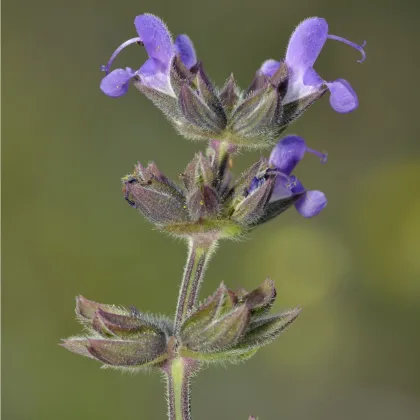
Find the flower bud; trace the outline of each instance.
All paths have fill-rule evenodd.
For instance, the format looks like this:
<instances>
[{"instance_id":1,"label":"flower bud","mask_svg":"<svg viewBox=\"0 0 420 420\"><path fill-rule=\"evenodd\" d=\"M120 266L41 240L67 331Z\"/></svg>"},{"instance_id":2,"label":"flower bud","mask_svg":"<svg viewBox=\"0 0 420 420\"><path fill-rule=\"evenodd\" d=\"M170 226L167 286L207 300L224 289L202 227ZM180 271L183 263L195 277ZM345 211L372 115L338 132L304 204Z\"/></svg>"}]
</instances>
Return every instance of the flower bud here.
<instances>
[{"instance_id":1,"label":"flower bud","mask_svg":"<svg viewBox=\"0 0 420 420\"><path fill-rule=\"evenodd\" d=\"M251 311L253 315L257 314L261 314L269 311L274 303L276 296L276 290L274 286L274 283L271 279L267 278L259 287L241 297L239 301L247 304Z\"/></svg>"},{"instance_id":2,"label":"flower bud","mask_svg":"<svg viewBox=\"0 0 420 420\"><path fill-rule=\"evenodd\" d=\"M158 225L163 225L169 223L182 222L188 219L188 212L186 206L185 198L180 190L160 172L154 164L150 164L147 168L143 168L139 163L133 176L128 176L123 179L123 190L125 198L131 206L137 209L148 219L152 222Z\"/></svg>"},{"instance_id":3,"label":"flower bud","mask_svg":"<svg viewBox=\"0 0 420 420\"><path fill-rule=\"evenodd\" d=\"M265 211L266 204L270 198L275 182L275 178L271 176L268 179L263 181L262 185L256 188L251 192L235 203L231 218L235 221L246 226L252 225L254 223L262 217Z\"/></svg>"},{"instance_id":4,"label":"flower bud","mask_svg":"<svg viewBox=\"0 0 420 420\"><path fill-rule=\"evenodd\" d=\"M153 335L160 334L161 330L157 328L149 323L142 320L139 317L117 314L103 310L99 308L95 313L92 319L92 327L98 332L103 335L108 335L112 336L136 338L137 337L146 334L151 334Z\"/></svg>"},{"instance_id":5,"label":"flower bud","mask_svg":"<svg viewBox=\"0 0 420 420\"><path fill-rule=\"evenodd\" d=\"M220 101L225 111L226 115L230 115L234 107L237 103L240 97L240 91L236 84L233 74L228 78L223 87L220 91L219 96Z\"/></svg>"},{"instance_id":6,"label":"flower bud","mask_svg":"<svg viewBox=\"0 0 420 420\"><path fill-rule=\"evenodd\" d=\"M225 116L222 114L218 114L215 109L205 102L205 98L200 97L191 87L185 84L181 88L179 98L179 107L183 116L188 123L187 127L191 127L190 136L194 138L206 138L219 137L225 127ZM180 125L179 129L184 135L184 129Z\"/></svg>"},{"instance_id":7,"label":"flower bud","mask_svg":"<svg viewBox=\"0 0 420 420\"><path fill-rule=\"evenodd\" d=\"M274 284L270 279L266 279L260 286L251 292L241 291L234 293L222 284L210 298L203 304L190 314L181 326L179 342L180 342L179 355L205 362L237 362L249 358L261 347L271 342L289 325L295 320L300 312L299 307L270 317L265 315L273 306L276 295Z\"/></svg>"},{"instance_id":8,"label":"flower bud","mask_svg":"<svg viewBox=\"0 0 420 420\"><path fill-rule=\"evenodd\" d=\"M98 303L87 299L82 296L78 296L76 299L76 314L78 319L83 323L90 323L99 309L101 309L110 313L119 314L129 314L129 310L112 305L107 305Z\"/></svg>"},{"instance_id":9,"label":"flower bud","mask_svg":"<svg viewBox=\"0 0 420 420\"><path fill-rule=\"evenodd\" d=\"M95 359L102 362L107 365L122 367L144 367L160 363L165 359L166 344L166 340L164 336L145 335L140 337L136 341L126 340L98 339L94 338L71 338L63 341L62 346L74 353Z\"/></svg>"},{"instance_id":10,"label":"flower bud","mask_svg":"<svg viewBox=\"0 0 420 420\"><path fill-rule=\"evenodd\" d=\"M205 185L210 186L215 182L217 174L216 173L216 165L212 165L209 159L200 152L194 156L192 161L188 164L186 169L181 175L184 185L187 190L191 190L196 187L200 187Z\"/></svg>"},{"instance_id":11,"label":"flower bud","mask_svg":"<svg viewBox=\"0 0 420 420\"><path fill-rule=\"evenodd\" d=\"M191 351L206 353L218 350L221 351L226 350L235 345L240 338L248 324L250 314L246 304L243 304L236 307L231 311L225 315L216 319L200 331L200 334L190 335L184 334L182 344Z\"/></svg>"},{"instance_id":12,"label":"flower bud","mask_svg":"<svg viewBox=\"0 0 420 420\"><path fill-rule=\"evenodd\" d=\"M197 71L195 77L192 82L197 88L199 96L203 98L204 102L214 111L220 121L221 126L225 127L227 122L226 116L221 101L215 93L215 89L210 80L206 74L203 67L201 63L197 63L196 67Z\"/></svg>"},{"instance_id":13,"label":"flower bud","mask_svg":"<svg viewBox=\"0 0 420 420\"><path fill-rule=\"evenodd\" d=\"M196 188L191 192L187 198L187 205L190 217L190 219L193 223L203 219L209 219L217 217L219 210L219 198L216 191L211 187L206 185L200 188Z\"/></svg>"},{"instance_id":14,"label":"flower bud","mask_svg":"<svg viewBox=\"0 0 420 420\"><path fill-rule=\"evenodd\" d=\"M234 293L231 291L222 283L213 295L208 298L182 325L181 330L181 340L188 341L188 337L193 337L200 334L202 330L206 328L218 317L222 314L223 315L232 310L235 305L237 304L238 300Z\"/></svg>"},{"instance_id":15,"label":"flower bud","mask_svg":"<svg viewBox=\"0 0 420 420\"><path fill-rule=\"evenodd\" d=\"M136 309L128 310L119 306L101 304L79 296L76 300L76 312L78 319L85 325L87 332L87 336L75 337L63 340L62 346L74 353L101 361L107 365L118 367L143 367L159 365L168 358L167 340L173 333L172 321L164 318L141 314Z\"/></svg>"},{"instance_id":16,"label":"flower bud","mask_svg":"<svg viewBox=\"0 0 420 420\"><path fill-rule=\"evenodd\" d=\"M275 141L280 134L279 127L279 123L282 113L281 99L278 90L268 83L264 87L252 93L235 108L229 121L227 129L230 133L230 140L236 144L243 145L254 148L263 147Z\"/></svg>"}]
</instances>

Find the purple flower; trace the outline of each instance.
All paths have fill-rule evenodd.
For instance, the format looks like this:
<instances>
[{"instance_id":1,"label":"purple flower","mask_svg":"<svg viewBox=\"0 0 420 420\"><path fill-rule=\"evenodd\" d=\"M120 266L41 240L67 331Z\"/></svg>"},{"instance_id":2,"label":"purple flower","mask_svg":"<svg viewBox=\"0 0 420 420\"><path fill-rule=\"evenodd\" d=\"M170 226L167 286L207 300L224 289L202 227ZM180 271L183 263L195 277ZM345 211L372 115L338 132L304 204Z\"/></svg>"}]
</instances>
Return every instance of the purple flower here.
<instances>
[{"instance_id":1,"label":"purple flower","mask_svg":"<svg viewBox=\"0 0 420 420\"><path fill-rule=\"evenodd\" d=\"M145 86L152 89L173 97L176 97L170 79L170 72L173 59L177 54L185 66L189 69L197 63L194 47L188 36L184 35L177 36L174 44L166 26L162 20L155 16L150 14L145 14L135 17L134 24L139 36L131 39L120 45L112 55L107 65L100 67L106 74L101 83L101 90L110 97L118 97L124 95L128 89L128 82L135 77ZM118 54L126 47L132 44L138 44L144 46L148 55L148 59L139 69L135 71L128 67L124 69L116 69L110 72L111 65Z\"/></svg>"},{"instance_id":2,"label":"purple flower","mask_svg":"<svg viewBox=\"0 0 420 420\"><path fill-rule=\"evenodd\" d=\"M327 200L325 196L322 192L315 190L305 190L301 182L294 176L290 174L307 152L320 156L321 162L325 162L327 156L306 146L305 142L301 137L290 135L279 141L272 151L269 160L270 166L272 171L276 171L276 182L270 200L272 202L286 198L296 194L304 194L295 204L297 211L304 217L309 218L318 214L327 205Z\"/></svg>"},{"instance_id":3,"label":"purple flower","mask_svg":"<svg viewBox=\"0 0 420 420\"><path fill-rule=\"evenodd\" d=\"M284 105L295 101L321 91L325 85L330 90L330 103L333 109L340 113L347 113L356 109L358 105L358 99L356 94L348 82L343 79L338 79L334 81L330 82L323 80L314 69L313 66L327 39L331 39L342 42L360 51L362 55L362 59L358 62L363 62L365 58L365 53L363 49L365 42L360 46L341 37L334 35L328 34L328 25L325 19L316 17L305 19L296 29L291 36L284 61L288 67L289 77L287 91L285 96L282 101ZM262 74L270 77L279 69L281 62L273 60L267 60L262 65L259 71Z\"/></svg>"},{"instance_id":4,"label":"purple flower","mask_svg":"<svg viewBox=\"0 0 420 420\"><path fill-rule=\"evenodd\" d=\"M136 16L134 23L139 36L129 39L117 48L110 58L108 64L100 67L106 74L101 83L101 90L110 97L120 97L126 93L130 82L160 109L181 135L193 140L204 140L215 139L228 142L240 147L259 148L270 146L275 143L287 126L299 117L328 90L331 94L330 99L331 106L339 113L351 112L359 105L356 94L348 82L342 79L329 82L322 79L313 68L320 51L328 38L345 43L359 50L365 59L363 47L337 36L328 34L328 25L323 18L310 18L302 22L292 35L283 61L268 60L263 63L247 90L240 89L232 74L222 88L218 89L205 72L203 64L198 62L192 42L186 35L179 35L173 43L170 33L161 19L150 14ZM123 49L132 44L137 44L145 47L148 58L138 70L127 67L110 70L114 60ZM262 179L257 178L256 183L261 183Z\"/></svg>"}]
</instances>

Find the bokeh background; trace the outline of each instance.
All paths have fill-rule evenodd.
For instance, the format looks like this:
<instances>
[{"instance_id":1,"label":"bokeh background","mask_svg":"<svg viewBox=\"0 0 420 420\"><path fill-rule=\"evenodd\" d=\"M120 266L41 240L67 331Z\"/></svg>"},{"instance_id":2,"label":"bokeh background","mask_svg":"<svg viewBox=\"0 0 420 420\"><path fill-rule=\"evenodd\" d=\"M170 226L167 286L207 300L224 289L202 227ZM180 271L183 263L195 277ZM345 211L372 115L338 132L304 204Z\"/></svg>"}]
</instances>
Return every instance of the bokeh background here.
<instances>
[{"instance_id":1,"label":"bokeh background","mask_svg":"<svg viewBox=\"0 0 420 420\"><path fill-rule=\"evenodd\" d=\"M340 43L328 41L315 67L325 79L346 78L359 94L360 108L350 115L334 114L325 96L287 131L305 137L310 146L330 153L326 166L309 154L296 172L307 187L325 191L330 202L320 216L306 221L293 210L253 232L241 243L222 242L207 274L201 296L211 293L222 279L232 288L257 286L268 274L277 282L278 294L277 310L300 304L305 308L300 318L280 339L243 365L209 368L193 381L193 419L247 419L252 412L263 419L415 420L420 417L420 185L420 143L418 132L419 5L410 1L264 0L101 1L97 0L5 0L2 7L3 87L3 301L3 419L8 420L165 419L164 386L159 375L128 375L99 368L99 364L72 354L57 345L60 339L81 332L74 318L74 297L79 294L101 302L134 305L141 309L172 314L185 259L185 245L153 230L122 198L120 180L138 161L154 160L168 176L176 177L196 151L205 148L203 143L191 143L178 136L156 108L134 89L116 101L99 92L100 67L121 42L134 36L133 16L148 11L163 17L174 34L189 33L212 79L220 86L232 71L245 88L263 59L282 57L290 33L305 16L326 16L331 32L357 42L368 41L366 62L358 65L359 53ZM146 57L141 48L131 47L119 56L116 65L138 67ZM260 152L248 152L235 160L237 174L259 157Z\"/></svg>"}]
</instances>

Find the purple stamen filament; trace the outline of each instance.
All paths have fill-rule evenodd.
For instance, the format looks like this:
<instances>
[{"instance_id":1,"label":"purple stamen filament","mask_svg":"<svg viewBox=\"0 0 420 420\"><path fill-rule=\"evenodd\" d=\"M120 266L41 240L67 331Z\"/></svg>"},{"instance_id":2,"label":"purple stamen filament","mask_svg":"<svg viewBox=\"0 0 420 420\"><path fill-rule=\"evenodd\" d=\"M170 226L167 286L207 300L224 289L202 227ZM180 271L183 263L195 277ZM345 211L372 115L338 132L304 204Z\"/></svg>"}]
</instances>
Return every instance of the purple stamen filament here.
<instances>
[{"instance_id":1,"label":"purple stamen filament","mask_svg":"<svg viewBox=\"0 0 420 420\"><path fill-rule=\"evenodd\" d=\"M138 43L140 45L144 45L142 41L139 37L135 37L137 38L133 38L126 41L117 48L111 56L107 64L108 65L102 65L99 69L107 74L108 74L111 66L114 60L119 53L125 48L130 45L134 43Z\"/></svg>"},{"instance_id":2,"label":"purple stamen filament","mask_svg":"<svg viewBox=\"0 0 420 420\"><path fill-rule=\"evenodd\" d=\"M320 162L323 164L327 162L327 158L328 154L326 153L322 153L313 149L309 148L306 148L306 151L309 153L311 153L319 157L320 158Z\"/></svg>"},{"instance_id":3,"label":"purple stamen filament","mask_svg":"<svg viewBox=\"0 0 420 420\"><path fill-rule=\"evenodd\" d=\"M352 42L344 38L334 35L332 35L328 34L328 38L334 40L345 43L346 44L358 50L362 55L362 59L357 61L360 63L361 63L365 60L366 56L366 54L363 48L366 44L366 41L364 41L362 45L359 45Z\"/></svg>"}]
</instances>

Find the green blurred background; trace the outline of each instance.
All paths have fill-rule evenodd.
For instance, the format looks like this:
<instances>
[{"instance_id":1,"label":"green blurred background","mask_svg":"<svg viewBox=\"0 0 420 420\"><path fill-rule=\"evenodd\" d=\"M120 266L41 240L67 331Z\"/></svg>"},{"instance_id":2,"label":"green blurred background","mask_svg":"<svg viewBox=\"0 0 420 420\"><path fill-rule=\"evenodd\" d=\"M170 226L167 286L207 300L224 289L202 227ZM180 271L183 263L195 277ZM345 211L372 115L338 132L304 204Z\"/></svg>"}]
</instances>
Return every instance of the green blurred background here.
<instances>
[{"instance_id":1,"label":"green blurred background","mask_svg":"<svg viewBox=\"0 0 420 420\"><path fill-rule=\"evenodd\" d=\"M278 340L244 365L209 368L193 381L193 419L244 419L253 412L263 419L307 420L418 419L420 382L420 144L418 133L419 4L401 1L270 0L192 1L7 0L3 2L3 295L3 415L5 420L165 419L164 387L159 375L128 375L99 368L99 363L73 355L57 345L60 339L81 332L74 318L74 297L79 294L104 303L116 303L169 314L174 310L186 252L184 244L156 232L122 199L120 178L131 170L136 161L154 160L165 173L174 178L203 143L191 143L178 136L155 107L132 88L126 97L114 100L101 94L99 65L105 63L116 46L135 35L133 16L147 11L163 17L173 34L188 33L213 80L220 86L232 71L245 88L263 59L281 58L292 30L303 19L314 14L328 19L331 32L359 43L367 39L367 60L360 66L358 52L333 41L328 42L315 67L328 80L340 77L348 79L359 95L360 109L349 115L334 114L325 96L286 132L302 135L311 147L329 152L329 162L324 166L308 155L296 172L307 187L325 191L330 202L320 216L306 221L293 210L255 231L240 243L222 243L210 266L201 296L211 293L222 279L231 287L253 287L269 275L277 282L278 294L277 310L300 304L305 308L299 320ZM118 57L116 65L137 67L145 60L145 52L133 46ZM259 157L259 151L237 157L234 170L238 173Z\"/></svg>"}]
</instances>

